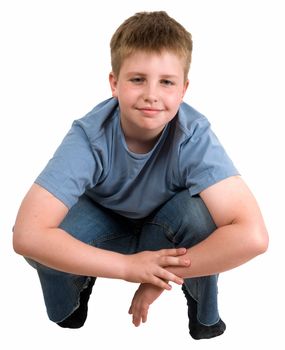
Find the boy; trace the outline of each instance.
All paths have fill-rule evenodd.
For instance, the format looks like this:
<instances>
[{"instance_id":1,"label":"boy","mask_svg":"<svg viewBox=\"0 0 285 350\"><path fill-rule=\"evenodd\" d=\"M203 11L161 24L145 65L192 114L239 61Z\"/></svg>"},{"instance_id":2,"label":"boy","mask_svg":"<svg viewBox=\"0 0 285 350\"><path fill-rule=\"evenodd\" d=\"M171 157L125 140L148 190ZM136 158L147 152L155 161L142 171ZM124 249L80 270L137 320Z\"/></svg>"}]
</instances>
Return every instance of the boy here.
<instances>
[{"instance_id":1,"label":"boy","mask_svg":"<svg viewBox=\"0 0 285 350\"><path fill-rule=\"evenodd\" d=\"M141 283L133 298L129 312L136 327L147 319L148 306L166 289L170 291L169 281L180 284L187 299L190 335L195 339L211 338L222 334L226 326L219 316L217 302L217 273L231 269L266 251L268 242L267 232L256 201L212 131L206 118L182 101L188 86L188 73L191 60L192 36L178 23L164 12L142 12L130 17L117 29L111 40L112 71L109 78L113 97L97 105L87 116L74 122L70 130L50 161L27 193L19 210L14 229L14 250L24 256L37 269L49 318L61 327L80 328L87 318L87 305L96 277L120 278L128 281Z\"/></svg>"}]
</instances>

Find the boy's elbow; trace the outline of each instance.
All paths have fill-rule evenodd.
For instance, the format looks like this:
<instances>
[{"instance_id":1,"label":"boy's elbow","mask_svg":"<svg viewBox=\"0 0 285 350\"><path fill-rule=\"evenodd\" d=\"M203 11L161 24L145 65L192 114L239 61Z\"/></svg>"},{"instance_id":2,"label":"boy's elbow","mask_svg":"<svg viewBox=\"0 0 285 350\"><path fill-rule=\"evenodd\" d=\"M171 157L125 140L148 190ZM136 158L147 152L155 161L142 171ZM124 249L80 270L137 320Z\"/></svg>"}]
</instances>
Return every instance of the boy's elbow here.
<instances>
[{"instance_id":1,"label":"boy's elbow","mask_svg":"<svg viewBox=\"0 0 285 350\"><path fill-rule=\"evenodd\" d=\"M18 235L15 234L15 231L13 235L13 239L12 243L13 249L15 252L16 253L20 255L24 255L24 247L23 242L19 239Z\"/></svg>"},{"instance_id":2,"label":"boy's elbow","mask_svg":"<svg viewBox=\"0 0 285 350\"><path fill-rule=\"evenodd\" d=\"M252 232L251 247L253 256L256 256L264 253L267 251L269 244L269 238L268 233L265 227L256 227Z\"/></svg>"},{"instance_id":3,"label":"boy's elbow","mask_svg":"<svg viewBox=\"0 0 285 350\"><path fill-rule=\"evenodd\" d=\"M14 227L13 230L13 238L12 243L13 249L15 252L16 253L23 256L27 256L28 246L29 246L27 238L25 236L18 227Z\"/></svg>"}]
</instances>

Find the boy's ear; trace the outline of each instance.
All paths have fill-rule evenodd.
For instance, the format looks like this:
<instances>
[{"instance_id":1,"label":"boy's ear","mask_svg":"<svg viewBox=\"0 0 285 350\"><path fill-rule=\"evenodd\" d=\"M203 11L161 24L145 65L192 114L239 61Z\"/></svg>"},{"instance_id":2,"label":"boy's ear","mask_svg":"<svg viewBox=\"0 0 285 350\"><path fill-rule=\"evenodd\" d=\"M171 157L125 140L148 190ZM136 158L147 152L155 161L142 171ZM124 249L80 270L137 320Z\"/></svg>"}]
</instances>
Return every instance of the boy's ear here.
<instances>
[{"instance_id":1,"label":"boy's ear","mask_svg":"<svg viewBox=\"0 0 285 350\"><path fill-rule=\"evenodd\" d=\"M184 97L187 90L189 86L189 79L187 79L184 85L182 99L182 101Z\"/></svg>"},{"instance_id":2,"label":"boy's ear","mask_svg":"<svg viewBox=\"0 0 285 350\"><path fill-rule=\"evenodd\" d=\"M117 80L113 72L110 72L109 77L109 81L112 93L113 98L114 97L117 97Z\"/></svg>"}]
</instances>

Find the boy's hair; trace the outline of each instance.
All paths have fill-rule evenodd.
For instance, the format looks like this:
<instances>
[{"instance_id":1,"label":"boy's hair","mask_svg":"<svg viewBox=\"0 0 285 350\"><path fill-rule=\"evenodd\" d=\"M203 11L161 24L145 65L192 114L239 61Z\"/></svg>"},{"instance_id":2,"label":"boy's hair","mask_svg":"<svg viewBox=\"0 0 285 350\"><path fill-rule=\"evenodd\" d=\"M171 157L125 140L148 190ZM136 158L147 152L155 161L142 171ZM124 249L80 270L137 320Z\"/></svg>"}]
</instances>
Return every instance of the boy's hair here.
<instances>
[{"instance_id":1,"label":"boy's hair","mask_svg":"<svg viewBox=\"0 0 285 350\"><path fill-rule=\"evenodd\" d=\"M117 76L119 75L120 69L123 62L128 56L137 51L154 52L160 53L164 50L170 51L176 54L185 61L184 72L185 82L187 79L191 61L192 47L192 35L180 24L163 11L156 11L154 12L139 12L127 19L121 24L113 35L110 42L112 71Z\"/></svg>"}]
</instances>

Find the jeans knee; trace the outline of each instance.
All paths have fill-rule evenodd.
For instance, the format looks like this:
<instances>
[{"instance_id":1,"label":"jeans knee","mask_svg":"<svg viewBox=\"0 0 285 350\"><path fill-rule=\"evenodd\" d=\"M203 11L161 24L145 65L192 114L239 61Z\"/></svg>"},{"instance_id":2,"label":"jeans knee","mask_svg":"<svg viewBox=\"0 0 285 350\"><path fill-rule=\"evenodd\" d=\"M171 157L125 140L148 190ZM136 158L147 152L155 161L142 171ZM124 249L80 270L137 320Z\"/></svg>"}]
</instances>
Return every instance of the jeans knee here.
<instances>
[{"instance_id":1,"label":"jeans knee","mask_svg":"<svg viewBox=\"0 0 285 350\"><path fill-rule=\"evenodd\" d=\"M198 196L191 197L188 190L186 190L179 193L168 203L168 207L165 208L167 213L164 213L164 218L167 217L168 223L172 230L173 236L171 237L173 242L178 246L190 247L198 243L208 237L216 228L216 226L203 200Z\"/></svg>"}]
</instances>

